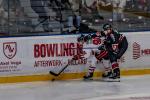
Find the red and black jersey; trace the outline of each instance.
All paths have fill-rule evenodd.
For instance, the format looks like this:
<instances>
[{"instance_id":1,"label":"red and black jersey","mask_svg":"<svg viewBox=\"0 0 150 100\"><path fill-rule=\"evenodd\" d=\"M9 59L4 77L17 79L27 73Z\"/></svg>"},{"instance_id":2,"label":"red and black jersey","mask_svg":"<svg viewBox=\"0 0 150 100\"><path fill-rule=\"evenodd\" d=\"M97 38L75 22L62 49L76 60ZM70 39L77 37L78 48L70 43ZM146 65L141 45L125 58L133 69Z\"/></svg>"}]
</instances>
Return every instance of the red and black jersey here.
<instances>
[{"instance_id":1,"label":"red and black jersey","mask_svg":"<svg viewBox=\"0 0 150 100\"><path fill-rule=\"evenodd\" d=\"M126 37L122 34L119 33L115 31L112 31L112 33L106 36L106 40L105 44L108 51L108 52L112 53L116 53L118 59L124 54L128 47L128 43Z\"/></svg>"}]
</instances>

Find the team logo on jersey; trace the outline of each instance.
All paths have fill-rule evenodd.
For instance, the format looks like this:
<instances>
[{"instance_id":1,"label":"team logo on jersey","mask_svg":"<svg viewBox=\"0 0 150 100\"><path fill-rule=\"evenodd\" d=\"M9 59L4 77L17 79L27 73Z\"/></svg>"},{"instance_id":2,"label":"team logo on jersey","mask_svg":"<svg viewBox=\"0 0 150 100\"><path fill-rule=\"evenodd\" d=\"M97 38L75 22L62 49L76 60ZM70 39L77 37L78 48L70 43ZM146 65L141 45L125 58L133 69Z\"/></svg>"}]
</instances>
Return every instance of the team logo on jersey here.
<instances>
[{"instance_id":1,"label":"team logo on jersey","mask_svg":"<svg viewBox=\"0 0 150 100\"><path fill-rule=\"evenodd\" d=\"M5 56L9 59L11 59L16 55L17 49L17 43L15 42L7 42L3 43L3 52Z\"/></svg>"},{"instance_id":2,"label":"team logo on jersey","mask_svg":"<svg viewBox=\"0 0 150 100\"><path fill-rule=\"evenodd\" d=\"M138 43L134 42L133 45L133 59L137 59L140 58L141 54L140 56L141 53L140 46Z\"/></svg>"}]
</instances>

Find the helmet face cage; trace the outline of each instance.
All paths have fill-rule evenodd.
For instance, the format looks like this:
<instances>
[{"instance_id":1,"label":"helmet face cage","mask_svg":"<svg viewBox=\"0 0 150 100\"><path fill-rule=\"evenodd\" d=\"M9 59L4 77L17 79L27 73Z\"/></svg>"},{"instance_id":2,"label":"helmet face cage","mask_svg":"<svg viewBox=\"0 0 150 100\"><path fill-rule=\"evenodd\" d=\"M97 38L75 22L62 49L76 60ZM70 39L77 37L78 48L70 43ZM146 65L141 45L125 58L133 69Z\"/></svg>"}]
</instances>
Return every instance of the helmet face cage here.
<instances>
[{"instance_id":1,"label":"helmet face cage","mask_svg":"<svg viewBox=\"0 0 150 100\"><path fill-rule=\"evenodd\" d=\"M84 39L85 41L85 42L89 40L91 37L90 33L89 35L86 35Z\"/></svg>"},{"instance_id":2,"label":"helmet face cage","mask_svg":"<svg viewBox=\"0 0 150 100\"><path fill-rule=\"evenodd\" d=\"M113 27L109 24L105 24L103 27L103 29L104 31L112 28Z\"/></svg>"},{"instance_id":3,"label":"helmet face cage","mask_svg":"<svg viewBox=\"0 0 150 100\"><path fill-rule=\"evenodd\" d=\"M83 42L84 40L84 36L79 36L81 37L78 37L77 41L79 42Z\"/></svg>"},{"instance_id":4,"label":"helmet face cage","mask_svg":"<svg viewBox=\"0 0 150 100\"><path fill-rule=\"evenodd\" d=\"M90 44L92 40L92 38L91 34L90 34L86 36L85 41L87 44Z\"/></svg>"}]
</instances>

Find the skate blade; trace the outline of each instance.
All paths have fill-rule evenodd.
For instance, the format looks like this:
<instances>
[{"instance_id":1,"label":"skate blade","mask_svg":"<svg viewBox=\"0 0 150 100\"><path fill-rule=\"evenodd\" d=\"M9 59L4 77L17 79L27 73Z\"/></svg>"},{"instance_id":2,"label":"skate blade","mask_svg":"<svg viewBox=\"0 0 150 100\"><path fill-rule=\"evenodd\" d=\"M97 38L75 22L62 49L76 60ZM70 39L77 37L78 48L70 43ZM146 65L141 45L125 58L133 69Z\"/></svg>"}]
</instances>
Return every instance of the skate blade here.
<instances>
[{"instance_id":1,"label":"skate blade","mask_svg":"<svg viewBox=\"0 0 150 100\"><path fill-rule=\"evenodd\" d=\"M118 79L105 78L102 78L101 81L108 82L120 82L120 79L116 78Z\"/></svg>"},{"instance_id":2,"label":"skate blade","mask_svg":"<svg viewBox=\"0 0 150 100\"><path fill-rule=\"evenodd\" d=\"M85 81L93 81L93 78L89 78L87 79L82 79Z\"/></svg>"}]
</instances>

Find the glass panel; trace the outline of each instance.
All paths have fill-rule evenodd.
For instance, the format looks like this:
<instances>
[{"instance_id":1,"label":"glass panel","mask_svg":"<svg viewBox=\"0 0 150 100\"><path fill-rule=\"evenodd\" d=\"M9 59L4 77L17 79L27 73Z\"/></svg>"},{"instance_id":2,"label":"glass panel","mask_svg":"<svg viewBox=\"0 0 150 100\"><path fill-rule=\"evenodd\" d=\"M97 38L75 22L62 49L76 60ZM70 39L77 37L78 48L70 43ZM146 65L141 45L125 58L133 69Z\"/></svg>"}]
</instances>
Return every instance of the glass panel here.
<instances>
[{"instance_id":1,"label":"glass panel","mask_svg":"<svg viewBox=\"0 0 150 100\"><path fill-rule=\"evenodd\" d=\"M150 0L0 0L0 35L11 36L26 35L37 35L60 34L67 34L76 33L76 34L80 32L84 33L93 32L98 30L102 30L102 28L103 24L107 23L111 23L112 24L114 28L118 29L120 31L141 31L150 30Z\"/></svg>"}]
</instances>

